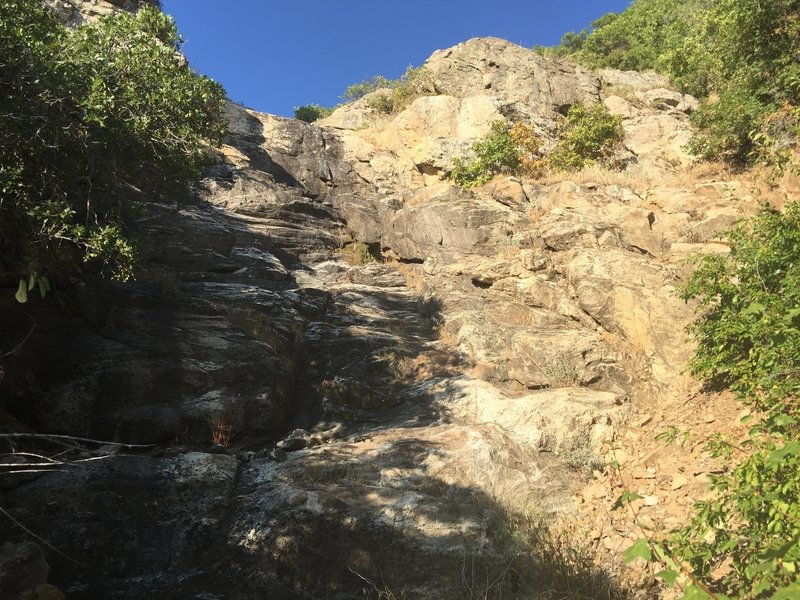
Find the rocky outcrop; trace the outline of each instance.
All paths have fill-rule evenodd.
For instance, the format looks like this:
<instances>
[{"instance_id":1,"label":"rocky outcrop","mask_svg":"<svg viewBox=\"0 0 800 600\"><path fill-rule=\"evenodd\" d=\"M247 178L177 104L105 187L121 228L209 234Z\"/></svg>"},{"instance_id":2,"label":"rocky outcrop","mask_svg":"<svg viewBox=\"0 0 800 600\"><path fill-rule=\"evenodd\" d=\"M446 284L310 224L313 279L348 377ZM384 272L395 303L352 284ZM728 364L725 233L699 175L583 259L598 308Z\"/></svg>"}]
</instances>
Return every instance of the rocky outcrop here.
<instances>
[{"instance_id":1,"label":"rocky outcrop","mask_svg":"<svg viewBox=\"0 0 800 600\"><path fill-rule=\"evenodd\" d=\"M530 50L498 38L475 38L449 49L435 52L423 65L432 73L438 92L460 98L484 96L494 99L502 115L511 120L529 120L545 131L550 130L557 116L565 113L570 106L579 103L594 103L600 100L600 82L595 74L570 62L544 58Z\"/></svg>"},{"instance_id":2,"label":"rocky outcrop","mask_svg":"<svg viewBox=\"0 0 800 600\"><path fill-rule=\"evenodd\" d=\"M65 596L56 587L46 583L49 571L49 566L46 562L42 548L33 542L26 542L16 543L6 542L0 549L0 592L4 597L13 600L64 600Z\"/></svg>"},{"instance_id":3,"label":"rocky outcrop","mask_svg":"<svg viewBox=\"0 0 800 600\"><path fill-rule=\"evenodd\" d=\"M656 116L683 132L692 102L653 77L589 72L498 40L485 38L436 53L427 63L441 95L419 98L397 116L374 119L365 102L339 110L320 127L228 106L229 131L194 199L178 206L143 198L144 211L133 225L142 242L142 268L136 283L59 282L60 310L42 303L28 310L36 332L2 363L2 407L41 431L86 437L55 448L55 439L16 442L9 452L24 466L24 452L61 454L57 472L23 473L13 464L0 477L3 507L19 522L37 530L59 553L47 551L52 580L71 598L349 598L386 589L415 598L462 597L477 584L458 576L469 562L474 572L505 574L484 597L537 597L536 582L508 572L511 558L503 515L570 513L581 469L591 471L626 420L643 406L671 396L689 351L681 330L692 311L674 295L689 252L725 250L715 234L752 207L740 188L718 182L679 187L653 185L643 195L636 186L568 182L539 183L506 177L469 192L439 179L452 154L481 136L493 119L526 117L547 134L567 104L603 100L626 117L626 140L642 164L653 157L653 169L674 168L667 151L634 141L644 119ZM9 328L18 342L26 335L28 318L8 302L0 314L20 316ZM23 531L0 519L3 539L24 538ZM611 85L631 87L630 100L608 94Z\"/></svg>"},{"instance_id":4,"label":"rocky outcrop","mask_svg":"<svg viewBox=\"0 0 800 600\"><path fill-rule=\"evenodd\" d=\"M554 145L558 119L574 104L604 102L613 113L622 116L625 133L625 151L618 160L635 165L648 176L662 176L678 167L687 167L693 160L684 147L692 136L688 115L697 105L697 100L672 90L668 81L658 75L608 70L593 73L566 61L544 58L533 51L496 38L477 38L434 54L421 66L429 72L436 95L419 97L399 114L389 117L371 109L369 96L339 109L320 123L340 131L345 159L360 177L374 184L383 194L398 189L412 189L437 184L450 168L453 160L489 131L491 123L498 120L521 121L531 125L547 150Z\"/></svg>"},{"instance_id":5,"label":"rocky outcrop","mask_svg":"<svg viewBox=\"0 0 800 600\"><path fill-rule=\"evenodd\" d=\"M121 10L131 12L135 12L142 4L148 4L161 8L160 0L45 0L47 5L51 7L63 22L70 25L74 25L99 18Z\"/></svg>"}]
</instances>

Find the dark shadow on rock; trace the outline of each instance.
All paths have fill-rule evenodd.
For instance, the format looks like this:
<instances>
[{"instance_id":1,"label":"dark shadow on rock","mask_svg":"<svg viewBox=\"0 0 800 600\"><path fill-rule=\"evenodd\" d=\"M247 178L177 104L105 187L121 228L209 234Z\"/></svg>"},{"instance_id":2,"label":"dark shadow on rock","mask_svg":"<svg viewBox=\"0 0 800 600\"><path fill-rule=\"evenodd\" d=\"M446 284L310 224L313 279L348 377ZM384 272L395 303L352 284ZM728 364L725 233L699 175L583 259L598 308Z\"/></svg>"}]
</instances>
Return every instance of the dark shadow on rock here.
<instances>
[{"instance_id":1,"label":"dark shadow on rock","mask_svg":"<svg viewBox=\"0 0 800 600\"><path fill-rule=\"evenodd\" d=\"M508 513L490 496L478 489L448 483L435 477L420 476L413 482L377 481L368 474L323 461L302 471L316 476L258 481L238 498L237 513L246 516L232 524L228 547L236 566L233 574L219 573L220 582L235 581L244 586L238 597L244 598L268 582L280 581L291 598L480 598L484 599L560 597L622 600L629 597L596 562L587 541L559 534L548 525ZM398 454L406 458L408 452L431 450L427 442L410 439ZM256 464L241 475L244 482L251 481ZM403 467L405 459L398 464L388 463L381 468ZM269 514L263 509L276 501Z\"/></svg>"},{"instance_id":2,"label":"dark shadow on rock","mask_svg":"<svg viewBox=\"0 0 800 600\"><path fill-rule=\"evenodd\" d=\"M293 119L254 113L240 106L228 103L226 113L229 123L229 132L223 139L223 143L231 146L248 158L250 168L268 174L277 184L298 188L311 198L330 192L332 188L355 187L360 188L371 187L353 173L352 167L342 159L343 150L338 136L326 129Z\"/></svg>"},{"instance_id":3,"label":"dark shadow on rock","mask_svg":"<svg viewBox=\"0 0 800 600\"><path fill-rule=\"evenodd\" d=\"M319 310L324 301L312 292L298 292L293 276L271 250L266 236L246 231L234 218L203 203L190 202L180 206L144 205L144 215L134 226L142 252L142 266L136 283L122 284L85 278L75 286L60 281L56 292L42 302L32 300L26 307L38 325L32 336L16 353L0 362L10 377L2 385L1 407L38 430L135 443L210 443L212 421L219 412L232 411L236 429L277 435L286 428L292 415L296 368L295 358L308 314ZM12 307L2 317L20 320L21 308ZM10 340L21 339L19 328L4 328Z\"/></svg>"},{"instance_id":4,"label":"dark shadow on rock","mask_svg":"<svg viewBox=\"0 0 800 600\"><path fill-rule=\"evenodd\" d=\"M178 206L148 205L136 226L142 241L143 267L138 282L128 284L91 281L60 291L35 309L41 327L17 356L37 385L27 387L11 408L30 407L21 414L37 430L117 441L176 445L140 455L104 455L87 448L83 456L99 460L67 466L61 472L20 476L2 472L3 505L19 522L31 525L52 544L79 565L48 549L54 580L72 598L189 598L194 591L216 589L219 572L234 573L227 531L240 516L236 499L243 493L240 462L231 454L188 453L188 448L209 449L211 419L230 403L239 411L231 424L235 446L268 449L282 433L299 424L316 430L335 428L334 440L362 431L420 427L442 417L424 384L448 374L459 361L435 345L439 305L402 286L389 266L349 267L329 246L330 235L320 242L315 263L305 263L294 253L295 238L283 246L241 219L198 201ZM259 590L275 590L271 598L294 595L275 574L263 576ZM25 532L0 518L3 539L25 539ZM9 446L8 451L30 450L50 454L58 450L38 443ZM226 597L260 597L231 582ZM313 522L302 527L313 535ZM277 260L279 250L291 259Z\"/></svg>"},{"instance_id":5,"label":"dark shadow on rock","mask_svg":"<svg viewBox=\"0 0 800 600\"><path fill-rule=\"evenodd\" d=\"M403 414L419 424L444 417L424 387L432 380L452 375L461 361L455 352L444 350L435 343L438 336L434 325L440 318L438 301L433 298L422 298L406 290L354 287L333 293L325 319L309 323L304 335L301 361L304 366L299 379L297 400L303 412L296 424L305 428L322 421L367 425L371 430L381 421L396 426Z\"/></svg>"},{"instance_id":6,"label":"dark shadow on rock","mask_svg":"<svg viewBox=\"0 0 800 600\"><path fill-rule=\"evenodd\" d=\"M338 163L326 153L327 138L319 128L244 113L244 132L230 140L252 163L226 178L210 182L212 203L199 199L177 206L149 203L134 227L142 242L143 270L134 284L101 283L65 288L32 311L41 327L13 358L13 402L5 401L10 388L4 384L0 407L11 408L40 430L127 442L159 444L153 451L131 452L72 444L72 462L54 473L0 474L3 509L52 544L46 551L54 582L73 600L314 598L319 599L382 598L533 598L548 586L541 578L557 564L534 544L519 548L512 519L490 495L464 477L455 484L425 470L428 463L449 460L443 444L462 449L470 438L440 405L463 366L461 356L439 343L440 302L414 291L387 264L348 265L341 254L343 219L327 195L336 193L329 184ZM275 452L275 443L297 426L308 430L306 447L287 454ZM1 539L25 539L28 533L0 515ZM28 442L7 448L20 461L19 449L54 454L53 445ZM265 150L265 124L284 126L286 136ZM209 448L213 429L231 436L231 449ZM604 584L604 574L590 570L577 575ZM7 329L18 340L19 327Z\"/></svg>"},{"instance_id":7,"label":"dark shadow on rock","mask_svg":"<svg viewBox=\"0 0 800 600\"><path fill-rule=\"evenodd\" d=\"M240 467L234 457L194 453L171 459L142 456L121 456L103 463L86 464L73 473L55 474L6 493L18 519L46 528L48 541L74 561L48 551L53 581L73 600L107 600L211 598L246 600L256 598L293 599L436 598L533 599L551 591L555 597L601 600L624 600L629 597L593 559L587 541L559 535L547 526L509 514L485 492L422 475L409 482L380 477L379 470L412 467L408 458L431 449L428 441L411 438L402 442L395 455L380 466L307 458L305 464L282 470L270 461L258 460ZM26 505L20 500L38 498L49 498ZM0 526L7 539L19 536Z\"/></svg>"},{"instance_id":8,"label":"dark shadow on rock","mask_svg":"<svg viewBox=\"0 0 800 600\"><path fill-rule=\"evenodd\" d=\"M249 159L251 167L270 175L276 183L293 187L302 187L299 181L271 157L264 147L265 138L263 134L263 126L260 120L240 107L234 107L245 128L248 133L246 136L229 134L224 136L222 142L235 148L244 154Z\"/></svg>"}]
</instances>

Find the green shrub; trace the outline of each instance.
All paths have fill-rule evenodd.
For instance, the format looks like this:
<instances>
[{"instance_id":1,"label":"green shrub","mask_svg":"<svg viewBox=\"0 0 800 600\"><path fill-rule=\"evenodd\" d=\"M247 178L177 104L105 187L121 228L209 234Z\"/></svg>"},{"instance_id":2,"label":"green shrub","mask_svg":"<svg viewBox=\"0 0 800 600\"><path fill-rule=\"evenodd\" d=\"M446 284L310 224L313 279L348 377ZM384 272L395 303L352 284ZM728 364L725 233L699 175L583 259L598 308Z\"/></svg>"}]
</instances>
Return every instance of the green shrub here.
<instances>
[{"instance_id":1,"label":"green shrub","mask_svg":"<svg viewBox=\"0 0 800 600\"><path fill-rule=\"evenodd\" d=\"M348 262L357 265L364 265L372 263L376 260L368 244L356 241L346 244L341 251Z\"/></svg>"},{"instance_id":2,"label":"green shrub","mask_svg":"<svg viewBox=\"0 0 800 600\"><path fill-rule=\"evenodd\" d=\"M470 188L487 182L494 176L501 173L507 173L534 177L540 175L544 167L544 161L541 156L541 143L531 127L523 123L519 122L512 125L503 121L496 121L491 124L489 133L480 140L473 144L468 155L454 158L448 177L461 187Z\"/></svg>"},{"instance_id":3,"label":"green shrub","mask_svg":"<svg viewBox=\"0 0 800 600\"><path fill-rule=\"evenodd\" d=\"M690 564L695 573L715 590L743 598L771 598L777 589L793 586L783 597L797 597L800 587L797 582L800 554L800 337L800 204L788 204L784 214L769 209L730 232L731 253L727 256L705 256L683 289L683 298L699 300L699 317L690 329L698 343L691 367L693 372L718 384L729 386L758 416L747 440L734 445L721 441L714 443L715 452L728 457L728 469L712 481L717 497L697 504L696 517L672 540L676 553ZM733 568L722 576L715 575L717 566L727 561Z\"/></svg>"},{"instance_id":4,"label":"green shrub","mask_svg":"<svg viewBox=\"0 0 800 600\"><path fill-rule=\"evenodd\" d=\"M346 88L341 98L346 102L352 102L361 98L379 89L392 87L393 81L381 75L377 75L358 83L352 84Z\"/></svg>"},{"instance_id":5,"label":"green shrub","mask_svg":"<svg viewBox=\"0 0 800 600\"><path fill-rule=\"evenodd\" d=\"M416 98L427 95L433 95L438 94L431 73L424 67L415 68L410 65L399 79L392 80L379 75L362 82L349 86L345 91L342 97L345 101L353 101L382 89L388 90L369 99L368 106L379 112L389 114L399 112L408 106Z\"/></svg>"},{"instance_id":6,"label":"green shrub","mask_svg":"<svg viewBox=\"0 0 800 600\"><path fill-rule=\"evenodd\" d=\"M326 107L316 104L310 104L294 108L294 115L296 119L306 122L311 123L325 118L334 112L335 108L333 107Z\"/></svg>"},{"instance_id":7,"label":"green shrub","mask_svg":"<svg viewBox=\"0 0 800 600\"><path fill-rule=\"evenodd\" d=\"M549 50L550 55L568 56L592 68L607 67L638 70L653 69L667 75L685 92L702 97L719 97L719 102L705 103L694 119L700 131L691 148L704 158L724 160L739 165L761 158L774 159L772 152L773 140L763 134L766 118L782 107L794 110L800 103L800 87L791 83L800 81L800 18L800 2L794 0L634 0L628 9L618 15L608 15L593 23L591 32L566 34L561 45Z\"/></svg>"},{"instance_id":8,"label":"green shrub","mask_svg":"<svg viewBox=\"0 0 800 600\"><path fill-rule=\"evenodd\" d=\"M392 93L383 91L385 92L381 92L375 93L367 99L367 106L378 113L389 114L395 111L392 99Z\"/></svg>"},{"instance_id":9,"label":"green shrub","mask_svg":"<svg viewBox=\"0 0 800 600\"><path fill-rule=\"evenodd\" d=\"M415 68L409 65L401 77L392 84L392 104L393 112L400 112L414 101L418 97L430 95L434 95L438 93L431 73L424 67Z\"/></svg>"},{"instance_id":10,"label":"green shrub","mask_svg":"<svg viewBox=\"0 0 800 600\"><path fill-rule=\"evenodd\" d=\"M571 107L559 127L557 144L547 159L548 165L556 171L576 171L598 162L607 165L624 136L620 117L611 114L605 104L599 103L589 106L578 104Z\"/></svg>"},{"instance_id":11,"label":"green shrub","mask_svg":"<svg viewBox=\"0 0 800 600\"><path fill-rule=\"evenodd\" d=\"M749 401L758 403L759 408L767 410L800 393L800 332L796 328L800 320L800 205L788 204L785 213L766 209L756 218L740 225L727 235L731 246L730 255L704 256L683 290L683 298L699 300L700 317L690 329L698 345L690 367L694 373L731 388Z\"/></svg>"},{"instance_id":12,"label":"green shrub","mask_svg":"<svg viewBox=\"0 0 800 600\"><path fill-rule=\"evenodd\" d=\"M641 539L628 553L661 563L663 580L674 583L680 570L690 577L684 588L684 598L790 599L800 597L800 402L800 204L788 204L784 214L768 209L729 232L730 255L704 255L682 290L682 298L698 301L698 316L690 330L698 345L690 365L692 372L718 386L730 387L753 414L748 418L753 424L746 439L729 441L716 436L706 440L706 449L722 459L725 468L711 479L714 497L696 503L693 519L663 544Z\"/></svg>"},{"instance_id":13,"label":"green shrub","mask_svg":"<svg viewBox=\"0 0 800 600\"><path fill-rule=\"evenodd\" d=\"M190 71L178 53L180 42L173 20L147 5L135 15L123 13L67 30L39 0L0 0L0 170L0 257L3 272L22 275L75 266L75 256L95 266L103 274L127 280L131 275L136 252L125 232L125 218L131 214L134 201L142 192L167 194L174 198L188 191L188 183L199 176L205 162L205 143L219 139L224 129L221 111L224 94L217 84Z\"/></svg>"},{"instance_id":14,"label":"green shrub","mask_svg":"<svg viewBox=\"0 0 800 600\"><path fill-rule=\"evenodd\" d=\"M700 132L691 139L688 148L693 154L708 160L722 160L741 167L748 163L755 149L754 134L769 111L769 106L764 105L758 98L741 89L732 88L724 91L718 98L704 102L692 116L692 122L700 128Z\"/></svg>"},{"instance_id":15,"label":"green shrub","mask_svg":"<svg viewBox=\"0 0 800 600\"><path fill-rule=\"evenodd\" d=\"M472 145L470 155L463 157L456 157L453 161L448 177L461 187L473 187L487 182L495 175L501 173L516 173L520 166L520 158L517 146L511 135L511 125L504 121L496 121L491 124L490 132L480 140Z\"/></svg>"}]
</instances>

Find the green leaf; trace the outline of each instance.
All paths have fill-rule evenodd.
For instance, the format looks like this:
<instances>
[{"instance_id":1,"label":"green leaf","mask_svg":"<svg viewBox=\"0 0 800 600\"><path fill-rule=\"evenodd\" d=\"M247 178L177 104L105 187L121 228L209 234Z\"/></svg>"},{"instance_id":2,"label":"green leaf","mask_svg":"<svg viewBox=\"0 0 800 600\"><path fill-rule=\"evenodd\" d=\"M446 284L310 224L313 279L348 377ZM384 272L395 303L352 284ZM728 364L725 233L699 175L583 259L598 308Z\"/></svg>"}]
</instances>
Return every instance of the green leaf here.
<instances>
[{"instance_id":1,"label":"green leaf","mask_svg":"<svg viewBox=\"0 0 800 600\"><path fill-rule=\"evenodd\" d=\"M776 426L783 427L790 425L794 423L795 419L787 415L778 414L771 418L771 423Z\"/></svg>"},{"instance_id":2,"label":"green leaf","mask_svg":"<svg viewBox=\"0 0 800 600\"><path fill-rule=\"evenodd\" d=\"M655 574L655 577L660 579L666 583L670 587L674 587L680 574L676 571L671 569L665 569Z\"/></svg>"},{"instance_id":3,"label":"green leaf","mask_svg":"<svg viewBox=\"0 0 800 600\"><path fill-rule=\"evenodd\" d=\"M712 596L700 588L693 584L686 587L684 591L684 597L680 600L721 600L725 598L725 596L718 594Z\"/></svg>"},{"instance_id":4,"label":"green leaf","mask_svg":"<svg viewBox=\"0 0 800 600\"><path fill-rule=\"evenodd\" d=\"M620 495L613 505L611 510L616 510L622 508L626 504L632 501L637 500L643 497L633 492L631 492L626 490Z\"/></svg>"},{"instance_id":5,"label":"green leaf","mask_svg":"<svg viewBox=\"0 0 800 600\"><path fill-rule=\"evenodd\" d=\"M671 570L679 572L680 568L670 554L662 544L657 542L652 542L652 546L655 558L663 563L667 566L667 570Z\"/></svg>"},{"instance_id":6,"label":"green leaf","mask_svg":"<svg viewBox=\"0 0 800 600\"><path fill-rule=\"evenodd\" d=\"M800 448L800 442L790 442L782 448L774 450L769 453L766 461L765 461L768 466L777 467L785 460L787 456L793 455L797 455Z\"/></svg>"},{"instance_id":7,"label":"green leaf","mask_svg":"<svg viewBox=\"0 0 800 600\"><path fill-rule=\"evenodd\" d=\"M746 316L758 314L763 314L767 308L764 305L757 302L752 304L741 312L741 314Z\"/></svg>"},{"instance_id":8,"label":"green leaf","mask_svg":"<svg viewBox=\"0 0 800 600\"><path fill-rule=\"evenodd\" d=\"M759 560L768 561L782 558L793 548L797 545L800 540L800 536L795 536L793 539L776 548L770 548L758 555Z\"/></svg>"},{"instance_id":9,"label":"green leaf","mask_svg":"<svg viewBox=\"0 0 800 600\"><path fill-rule=\"evenodd\" d=\"M633 562L635 559L640 558L646 561L650 561L652 559L652 555L648 541L644 538L640 538L630 547L623 552L624 562L627 564Z\"/></svg>"},{"instance_id":10,"label":"green leaf","mask_svg":"<svg viewBox=\"0 0 800 600\"><path fill-rule=\"evenodd\" d=\"M45 277L41 277L38 281L38 286L40 294L42 299L44 299L46 295L49 290L49 283Z\"/></svg>"},{"instance_id":11,"label":"green leaf","mask_svg":"<svg viewBox=\"0 0 800 600\"><path fill-rule=\"evenodd\" d=\"M770 598L770 600L795 600L800 597L800 582L794 582L789 585L778 589Z\"/></svg>"},{"instance_id":12,"label":"green leaf","mask_svg":"<svg viewBox=\"0 0 800 600\"><path fill-rule=\"evenodd\" d=\"M32 290L36 283L36 274L31 272L27 286L27 291L31 291Z\"/></svg>"},{"instance_id":13,"label":"green leaf","mask_svg":"<svg viewBox=\"0 0 800 600\"><path fill-rule=\"evenodd\" d=\"M24 279L20 279L18 289L15 295L16 300L21 304L26 303L28 299L26 283Z\"/></svg>"}]
</instances>

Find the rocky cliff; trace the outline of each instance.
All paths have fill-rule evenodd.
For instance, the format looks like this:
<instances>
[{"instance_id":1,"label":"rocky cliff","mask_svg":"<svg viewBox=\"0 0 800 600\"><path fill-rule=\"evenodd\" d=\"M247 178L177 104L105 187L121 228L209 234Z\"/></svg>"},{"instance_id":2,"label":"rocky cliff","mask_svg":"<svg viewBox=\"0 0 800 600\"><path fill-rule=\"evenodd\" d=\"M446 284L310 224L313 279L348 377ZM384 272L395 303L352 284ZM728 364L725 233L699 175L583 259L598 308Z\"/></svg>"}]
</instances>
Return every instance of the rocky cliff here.
<instances>
[{"instance_id":1,"label":"rocky cliff","mask_svg":"<svg viewBox=\"0 0 800 600\"><path fill-rule=\"evenodd\" d=\"M72 25L78 24L120 11L126 11L133 12L137 11L140 5L149 4L161 8L161 0L45 0L47 5L66 23Z\"/></svg>"},{"instance_id":2,"label":"rocky cliff","mask_svg":"<svg viewBox=\"0 0 800 600\"><path fill-rule=\"evenodd\" d=\"M655 75L609 71L594 73L489 37L437 52L426 62L440 94L418 98L398 115L376 115L365 100L343 107L321 124L307 124L228 105L229 131L210 171L190 202L178 205L143 198L145 209L134 225L144 247L140 274L133 285L81 280L58 292L59 309L45 305L30 309L37 331L13 356L4 357L3 408L37 431L112 442L36 442L58 444L70 461L52 472L0 475L0 503L13 519L0 519L3 539L26 540L21 524L45 539L51 580L71 598L357 598L406 594L408 598L537 597L544 589L533 562L516 551L507 530L516 515L576 514L582 498L601 506L608 475L597 472L592 495L581 494L586 474L617 458L643 468L630 429L649 427L653 414L686 404L694 385L682 372L691 350L682 331L693 311L674 294L692 252L725 252L717 233L755 208L745 184L690 174L691 160L682 147L691 132L687 117L695 103ZM502 177L469 192L441 179L451 160L499 119L527 119L546 140L554 134L557 116L576 102L603 102L624 120L627 171L539 181ZM6 300L2 314L19 314L19 334L24 336L27 318ZM702 494L701 468L682 484ZM6 430L25 427L6 414Z\"/></svg>"}]
</instances>

